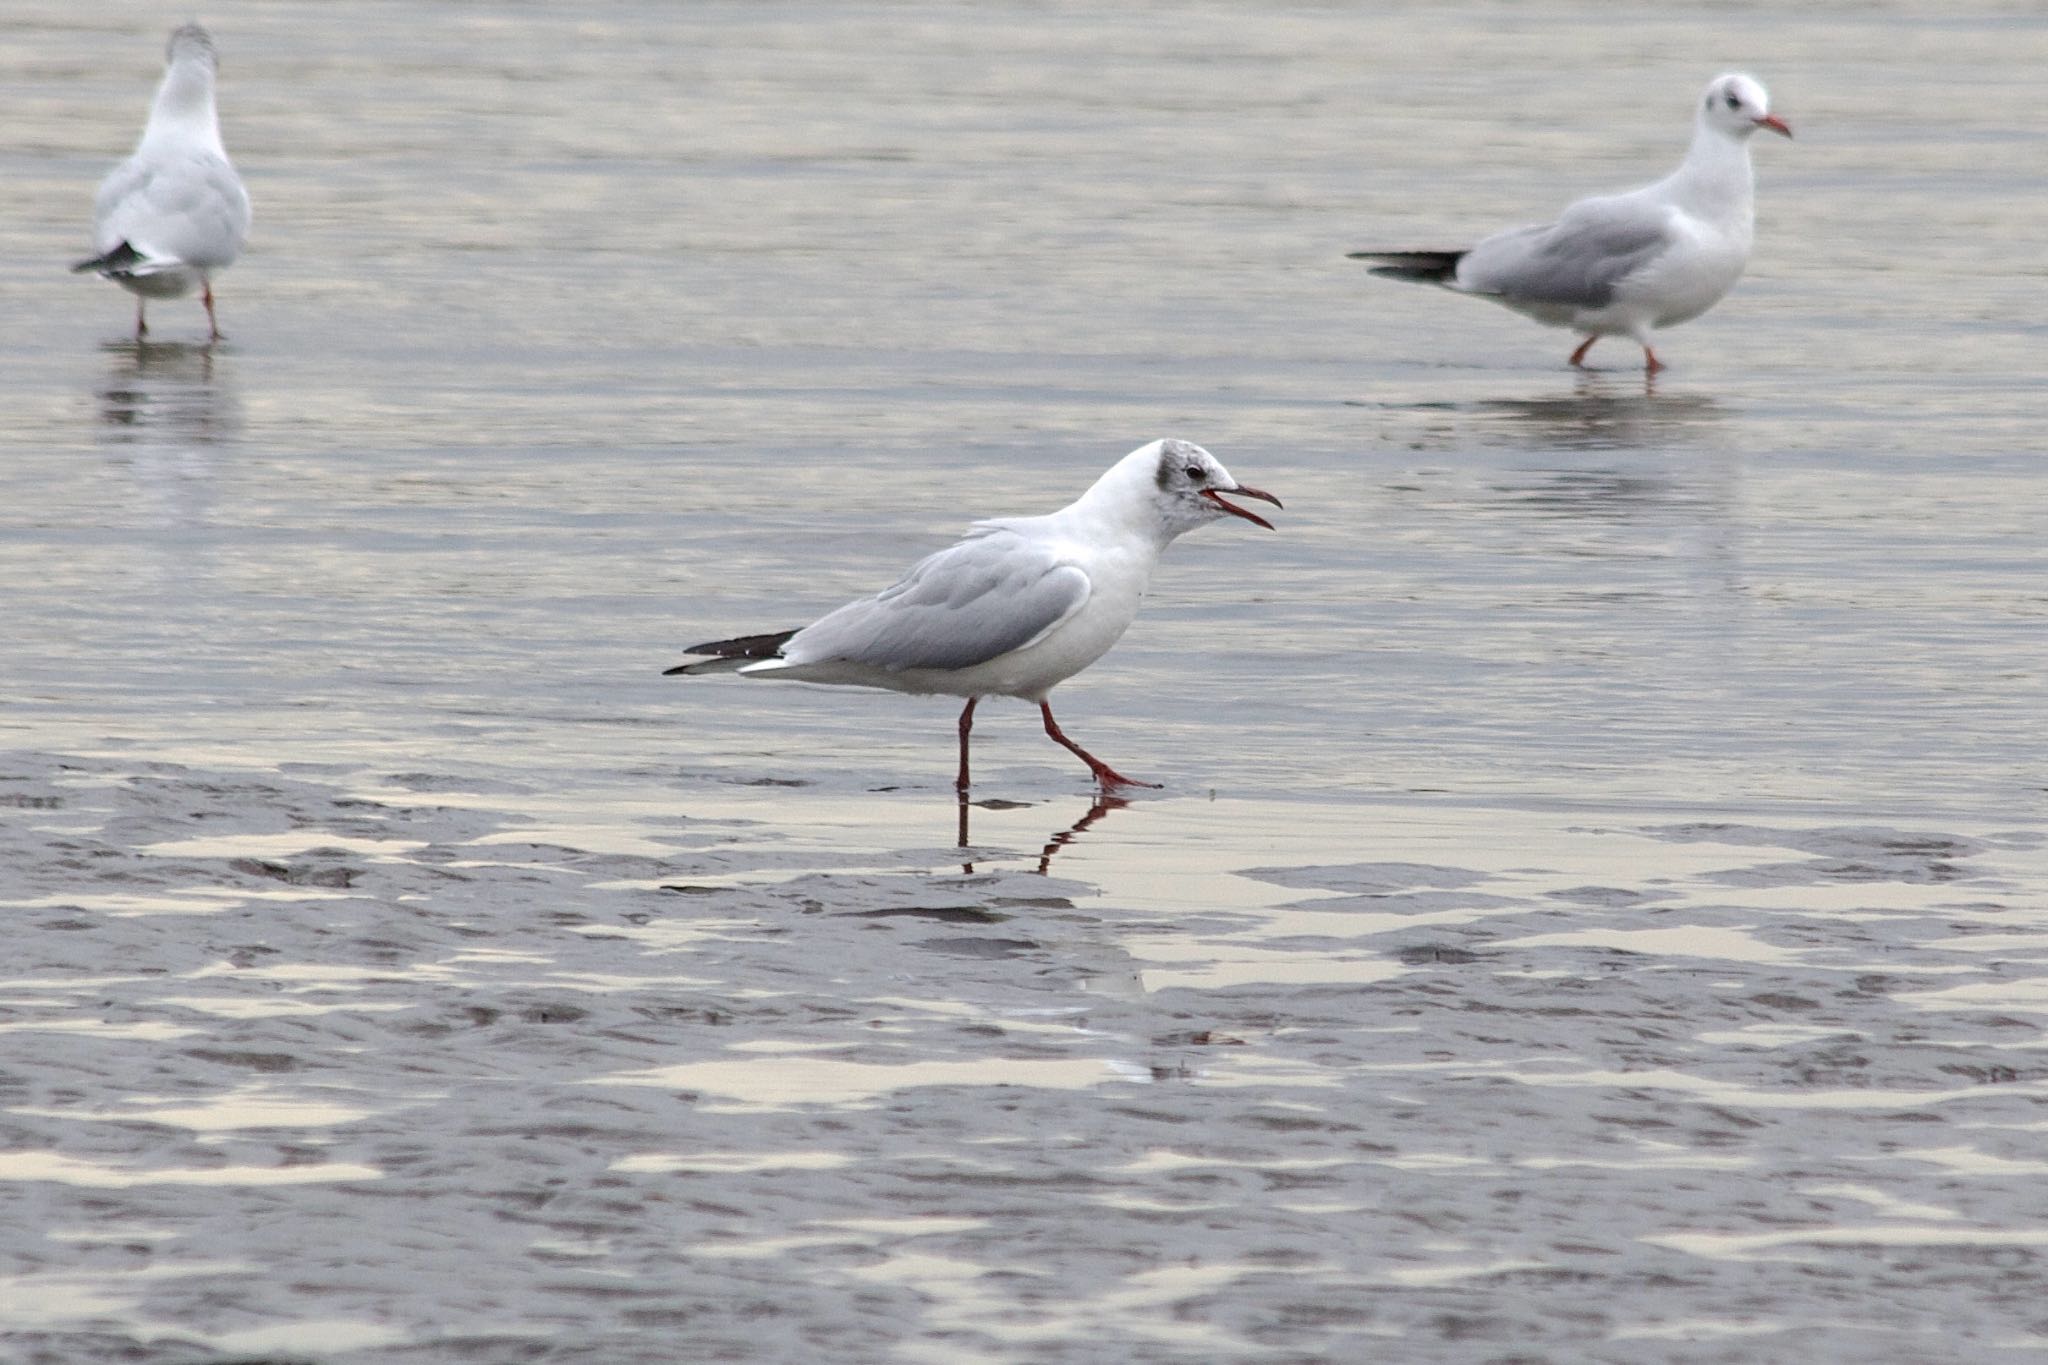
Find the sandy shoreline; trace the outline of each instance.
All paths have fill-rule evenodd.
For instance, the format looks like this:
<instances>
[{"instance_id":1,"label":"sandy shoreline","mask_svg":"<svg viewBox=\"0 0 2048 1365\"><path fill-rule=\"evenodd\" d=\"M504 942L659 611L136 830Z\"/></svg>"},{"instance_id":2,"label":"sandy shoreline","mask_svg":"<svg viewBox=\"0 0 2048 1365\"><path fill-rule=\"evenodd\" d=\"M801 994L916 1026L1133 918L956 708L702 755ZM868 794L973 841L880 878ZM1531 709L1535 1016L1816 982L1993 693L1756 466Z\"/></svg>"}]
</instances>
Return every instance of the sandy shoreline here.
<instances>
[{"instance_id":1,"label":"sandy shoreline","mask_svg":"<svg viewBox=\"0 0 2048 1365\"><path fill-rule=\"evenodd\" d=\"M686 1330L698 1359L968 1351L1064 1360L1320 1353L1356 1332L1438 1336L1489 1285L1483 1330L1576 1351L1661 1335L1749 1295L1781 1305L1889 1286L1801 1340L1882 1360L1912 1360L1936 1323L1990 1358L2026 1339L2041 1218L1999 1173L2027 1170L2044 1103L2038 965L2008 947L2040 942L2009 897L2043 868L2038 835L1663 823L1596 834L1664 851L1634 884L1583 885L1571 873L1398 862L1244 870L1270 893L1164 915L1065 877L920 864L843 871L680 824L668 854L596 852L523 837L518 819L441 803L462 781L411 774L412 801L365 800L354 780L10 753L0 771L13 968L0 985L8 1140L0 1171L29 1214L9 1221L10 1339L26 1358L188 1359L271 1350L319 1361L675 1359L662 1333Z\"/></svg>"}]
</instances>

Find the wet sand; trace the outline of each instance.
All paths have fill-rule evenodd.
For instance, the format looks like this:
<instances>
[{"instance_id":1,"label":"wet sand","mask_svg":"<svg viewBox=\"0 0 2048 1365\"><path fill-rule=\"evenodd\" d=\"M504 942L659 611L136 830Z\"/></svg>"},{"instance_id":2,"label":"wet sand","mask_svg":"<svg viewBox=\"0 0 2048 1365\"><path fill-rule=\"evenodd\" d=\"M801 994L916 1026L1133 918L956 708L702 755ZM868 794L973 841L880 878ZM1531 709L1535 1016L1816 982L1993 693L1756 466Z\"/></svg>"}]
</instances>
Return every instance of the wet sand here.
<instances>
[{"instance_id":1,"label":"wet sand","mask_svg":"<svg viewBox=\"0 0 2048 1365\"><path fill-rule=\"evenodd\" d=\"M1066 845L1053 802L975 811L972 848L882 846L933 803L901 794L835 801L802 840L760 819L791 800L676 778L609 839L572 829L541 793L413 774L248 773L11 755L4 769L18 960L6 978L8 1178L48 1248L15 1281L10 1335L29 1358L190 1359L283 1346L310 1359L1334 1359L1373 1341L1481 1356L1638 1360L1685 1342L1685 1358L2022 1359L2037 1350L2041 1106L2040 829L1964 834L1925 828L1384 804L1331 831L1326 813L1167 798L1107 811ZM1230 830L1285 824L1269 866L1230 846ZM1347 834L1360 839L1347 863L1296 862ZM1086 851L1115 842L1121 870L1097 881Z\"/></svg>"}]
</instances>

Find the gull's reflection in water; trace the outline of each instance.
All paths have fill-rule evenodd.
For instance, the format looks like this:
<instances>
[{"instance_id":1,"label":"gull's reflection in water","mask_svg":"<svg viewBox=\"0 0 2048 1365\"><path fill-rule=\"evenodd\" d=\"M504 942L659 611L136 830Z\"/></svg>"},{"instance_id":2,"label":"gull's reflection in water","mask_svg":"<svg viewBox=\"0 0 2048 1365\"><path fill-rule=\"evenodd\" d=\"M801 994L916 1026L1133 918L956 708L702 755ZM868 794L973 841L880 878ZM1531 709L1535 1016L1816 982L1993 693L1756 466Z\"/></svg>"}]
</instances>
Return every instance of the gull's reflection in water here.
<instances>
[{"instance_id":1,"label":"gull's reflection in water","mask_svg":"<svg viewBox=\"0 0 2048 1365\"><path fill-rule=\"evenodd\" d=\"M1695 445L1723 422L1729 410L1715 398L1702 394L1657 395L1651 387L1636 393L1613 392L1597 380L1582 378L1571 396L1484 400L1463 407L1484 420L1483 437L1493 443L1553 449L1592 450L1635 449Z\"/></svg>"},{"instance_id":2,"label":"gull's reflection in water","mask_svg":"<svg viewBox=\"0 0 2048 1365\"><path fill-rule=\"evenodd\" d=\"M1350 403L1421 419L1422 427L1412 435L1418 449L1463 448L1472 444L1543 451L1627 450L1695 447L1714 440L1732 411L1715 397L1698 393L1658 394L1654 383L1628 384L1612 374L1577 374L1571 393L1518 398L1452 399L1412 403Z\"/></svg>"},{"instance_id":3,"label":"gull's reflection in water","mask_svg":"<svg viewBox=\"0 0 2048 1365\"><path fill-rule=\"evenodd\" d=\"M190 587L203 573L217 539L209 533L220 488L220 462L243 428L243 406L232 382L232 356L218 346L126 339L101 346L107 365L94 390L100 442L109 465L122 470L134 486L133 509L155 533L148 537L154 581L163 588Z\"/></svg>"},{"instance_id":4,"label":"gull's reflection in water","mask_svg":"<svg viewBox=\"0 0 2048 1365\"><path fill-rule=\"evenodd\" d=\"M1675 524L1718 519L1728 508L1741 467L1740 451L1728 435L1729 406L1708 394L1660 394L1609 374L1578 375L1571 393L1386 405L1382 410L1420 420L1413 447L1450 452L1454 458L1444 466L1447 487L1456 488L1461 476L1473 480L1462 491L1486 512L1505 511L1519 518L1597 522L1665 521ZM1490 451L1517 452L1509 458L1490 457Z\"/></svg>"},{"instance_id":5,"label":"gull's reflection in water","mask_svg":"<svg viewBox=\"0 0 2048 1365\"><path fill-rule=\"evenodd\" d=\"M1106 818L1110 812L1127 808L1130 801L1099 793L1084 814L1067 826L1052 833L1041 850L1034 871L1040 875L1048 875L1053 858L1088 830ZM973 802L962 792L958 799L958 847L965 851L974 847L970 832L970 809L975 806L991 810L1018 809L1029 804L996 800ZM963 874L971 875L976 871L972 861L962 861Z\"/></svg>"},{"instance_id":6,"label":"gull's reflection in water","mask_svg":"<svg viewBox=\"0 0 2048 1365\"><path fill-rule=\"evenodd\" d=\"M1521 479L1499 481L1490 487L1503 503L1537 518L1562 518L1615 522L1652 517L1679 506L1707 502L1707 496L1688 481L1671 474L1606 468L1533 471Z\"/></svg>"},{"instance_id":7,"label":"gull's reflection in water","mask_svg":"<svg viewBox=\"0 0 2048 1365\"><path fill-rule=\"evenodd\" d=\"M107 343L100 348L110 361L95 394L103 438L115 445L214 445L233 438L242 429L241 401L229 382L230 368L216 346L129 339Z\"/></svg>"}]
</instances>

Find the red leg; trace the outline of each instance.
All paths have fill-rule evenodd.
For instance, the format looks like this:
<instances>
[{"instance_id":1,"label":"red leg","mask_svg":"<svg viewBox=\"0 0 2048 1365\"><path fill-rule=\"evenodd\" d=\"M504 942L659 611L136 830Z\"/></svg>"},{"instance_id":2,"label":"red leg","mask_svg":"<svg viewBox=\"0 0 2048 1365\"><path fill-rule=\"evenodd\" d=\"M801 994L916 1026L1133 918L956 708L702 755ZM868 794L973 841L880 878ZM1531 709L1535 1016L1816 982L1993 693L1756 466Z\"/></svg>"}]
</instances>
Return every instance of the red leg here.
<instances>
[{"instance_id":1,"label":"red leg","mask_svg":"<svg viewBox=\"0 0 2048 1365\"><path fill-rule=\"evenodd\" d=\"M222 335L218 328L216 318L214 300L209 282L203 286L203 301L209 321L210 339L216 341L222 339Z\"/></svg>"},{"instance_id":2,"label":"red leg","mask_svg":"<svg viewBox=\"0 0 2048 1365\"><path fill-rule=\"evenodd\" d=\"M969 788L969 738L973 714L979 699L971 696L967 701L958 721L959 745L959 767L955 788L963 793ZM963 806L962 817L962 844L965 845L965 815Z\"/></svg>"},{"instance_id":3,"label":"red leg","mask_svg":"<svg viewBox=\"0 0 2048 1365\"><path fill-rule=\"evenodd\" d=\"M1585 357L1595 343L1599 339L1597 335L1587 336L1571 355L1569 362L1572 366L1583 368Z\"/></svg>"},{"instance_id":4,"label":"red leg","mask_svg":"<svg viewBox=\"0 0 2048 1365\"><path fill-rule=\"evenodd\" d=\"M138 341L147 336L148 332L145 317L145 301L138 295L137 307L136 337Z\"/></svg>"},{"instance_id":5,"label":"red leg","mask_svg":"<svg viewBox=\"0 0 2048 1365\"><path fill-rule=\"evenodd\" d=\"M1645 375L1654 375L1666 367L1655 355L1653 350L1647 345L1643 345L1645 357Z\"/></svg>"},{"instance_id":6,"label":"red leg","mask_svg":"<svg viewBox=\"0 0 2048 1365\"><path fill-rule=\"evenodd\" d=\"M1047 702L1040 702L1046 732L1052 739L1078 756L1088 765L1102 787L1129 786L1157 787L1161 784L1142 782L1122 776L1083 749L1063 734L1056 722Z\"/></svg>"}]
</instances>

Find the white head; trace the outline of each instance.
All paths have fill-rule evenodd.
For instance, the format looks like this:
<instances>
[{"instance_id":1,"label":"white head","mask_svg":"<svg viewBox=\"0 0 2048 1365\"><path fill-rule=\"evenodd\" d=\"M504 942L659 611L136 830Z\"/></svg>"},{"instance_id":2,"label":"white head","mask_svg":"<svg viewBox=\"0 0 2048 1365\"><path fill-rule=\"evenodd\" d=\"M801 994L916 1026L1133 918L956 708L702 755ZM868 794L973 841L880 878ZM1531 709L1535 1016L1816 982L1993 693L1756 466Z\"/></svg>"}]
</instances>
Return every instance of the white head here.
<instances>
[{"instance_id":1,"label":"white head","mask_svg":"<svg viewBox=\"0 0 2048 1365\"><path fill-rule=\"evenodd\" d=\"M1785 122L1770 113L1768 94L1760 82L1744 74L1728 73L1717 77L1705 88L1699 113L1699 122L1738 140L1745 140L1759 128L1766 128L1789 138L1793 133Z\"/></svg>"},{"instance_id":2,"label":"white head","mask_svg":"<svg viewBox=\"0 0 2048 1365\"><path fill-rule=\"evenodd\" d=\"M217 52L209 33L197 23L187 23L172 31L167 44L166 53L167 64L176 64L182 61L200 62L210 71L217 69Z\"/></svg>"},{"instance_id":3,"label":"white head","mask_svg":"<svg viewBox=\"0 0 2048 1365\"><path fill-rule=\"evenodd\" d=\"M207 31L196 23L187 23L172 31L166 49L166 68L152 106L149 128L145 132L146 140L153 132L186 140L196 133L219 141L215 103L217 59L214 43Z\"/></svg>"},{"instance_id":4,"label":"white head","mask_svg":"<svg viewBox=\"0 0 2048 1365\"><path fill-rule=\"evenodd\" d=\"M1186 532L1226 516L1235 516L1271 530L1271 524L1256 514L1223 498L1226 493L1282 506L1278 497L1241 484L1204 448L1183 440L1161 439L1133 451L1104 474L1083 498L1084 503L1107 502L1150 526L1162 544Z\"/></svg>"}]
</instances>

